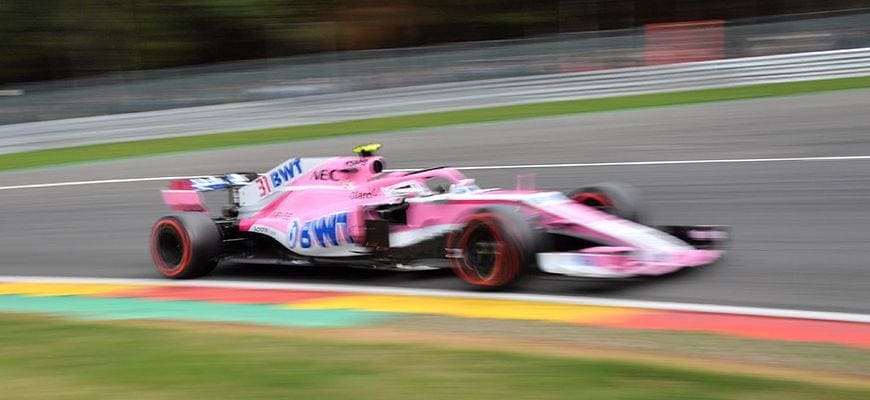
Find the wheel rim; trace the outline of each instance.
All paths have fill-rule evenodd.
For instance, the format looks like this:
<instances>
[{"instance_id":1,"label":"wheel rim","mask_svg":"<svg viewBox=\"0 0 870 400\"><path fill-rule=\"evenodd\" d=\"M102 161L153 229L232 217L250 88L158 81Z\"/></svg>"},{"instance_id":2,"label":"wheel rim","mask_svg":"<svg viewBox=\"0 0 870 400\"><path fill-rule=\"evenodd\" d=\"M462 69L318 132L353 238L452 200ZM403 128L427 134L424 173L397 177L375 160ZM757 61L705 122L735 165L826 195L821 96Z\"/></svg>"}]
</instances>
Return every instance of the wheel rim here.
<instances>
[{"instance_id":1,"label":"wheel rim","mask_svg":"<svg viewBox=\"0 0 870 400\"><path fill-rule=\"evenodd\" d=\"M500 287L512 282L520 272L522 261L518 248L500 227L493 215L482 215L468 223L465 229L449 241L456 244L456 248L461 249L462 257L450 260L456 274L463 280L476 286L485 287Z\"/></svg>"},{"instance_id":2,"label":"wheel rim","mask_svg":"<svg viewBox=\"0 0 870 400\"><path fill-rule=\"evenodd\" d=\"M466 257L466 266L478 277L485 280L492 277L496 269L497 263L501 254L501 246L487 226L480 224L470 233L465 250Z\"/></svg>"}]
</instances>

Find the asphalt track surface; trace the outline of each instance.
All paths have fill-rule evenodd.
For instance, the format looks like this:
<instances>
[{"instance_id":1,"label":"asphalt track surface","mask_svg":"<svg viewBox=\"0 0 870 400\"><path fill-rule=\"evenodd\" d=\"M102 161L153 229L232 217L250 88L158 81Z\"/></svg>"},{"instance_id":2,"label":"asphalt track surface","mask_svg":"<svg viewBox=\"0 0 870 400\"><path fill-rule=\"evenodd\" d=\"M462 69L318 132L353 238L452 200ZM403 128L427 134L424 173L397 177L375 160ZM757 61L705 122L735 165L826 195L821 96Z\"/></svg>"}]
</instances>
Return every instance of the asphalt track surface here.
<instances>
[{"instance_id":1,"label":"asphalt track surface","mask_svg":"<svg viewBox=\"0 0 870 400\"><path fill-rule=\"evenodd\" d=\"M747 163L649 165L467 171L484 187L513 187L516 173L536 173L538 187L567 191L583 183L617 180L642 188L652 224L732 224L734 240L727 258L718 264L663 278L611 283L536 279L517 290L528 292L648 300L870 313L870 159ZM0 174L0 186L100 179L207 174L234 171L264 171L290 156L346 154L356 144L371 141L383 142L389 169L446 165L462 166L674 160L769 158L870 155L870 89L812 95L648 109L336 138L40 169ZM167 212L158 196L164 182L142 182L0 191L0 275L157 278L148 253L147 234L154 220ZM447 271L397 273L331 268L223 265L206 279L262 280L283 282L342 283L448 289L467 288Z\"/></svg>"}]
</instances>

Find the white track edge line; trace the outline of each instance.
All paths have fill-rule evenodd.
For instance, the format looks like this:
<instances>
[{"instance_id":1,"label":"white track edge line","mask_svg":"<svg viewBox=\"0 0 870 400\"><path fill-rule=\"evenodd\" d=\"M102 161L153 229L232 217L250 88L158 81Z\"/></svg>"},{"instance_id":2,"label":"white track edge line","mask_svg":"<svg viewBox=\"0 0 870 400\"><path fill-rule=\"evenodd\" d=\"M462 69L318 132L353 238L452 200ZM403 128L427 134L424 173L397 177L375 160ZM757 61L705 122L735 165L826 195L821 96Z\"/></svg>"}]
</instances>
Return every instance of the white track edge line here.
<instances>
[{"instance_id":1,"label":"white track edge line","mask_svg":"<svg viewBox=\"0 0 870 400\"><path fill-rule=\"evenodd\" d=\"M465 166L453 167L459 170L469 170L525 169L564 168L598 167L607 166L633 166L658 165L707 164L723 164L746 163L816 161L841 161L870 160L870 155L858 155L854 156L831 156L809 157L761 158L733 159L670 160L621 162L579 163L531 164L498 165L492 166ZM195 178L199 176L177 176L109 179L102 180L62 182L35 184L30 184L6 186L0 186L0 190L9 190L43 188L87 185L160 181ZM385 172L411 171L416 169L389 169Z\"/></svg>"},{"instance_id":2,"label":"white track edge line","mask_svg":"<svg viewBox=\"0 0 870 400\"><path fill-rule=\"evenodd\" d=\"M0 282L11 283L40 283L146 285L173 287L183 286L194 287L257 289L300 290L410 296L427 296L449 298L462 298L496 300L545 302L558 304L637 308L670 311L680 311L797 319L860 323L870 323L870 314L816 311L707 304L632 300L579 296L568 296L514 293L489 293L454 291L449 290L331 284L288 283L217 280L175 281L155 279L101 278L68 277L15 276L0 276Z\"/></svg>"},{"instance_id":3,"label":"white track edge line","mask_svg":"<svg viewBox=\"0 0 870 400\"><path fill-rule=\"evenodd\" d=\"M81 181L63 182L36 184L32 184L5 186L0 186L0 190L8 190L25 189L42 188L89 185L103 184L122 183L157 181L163 181L177 179L188 179L198 177L196 176L168 176L166 177L127 178L109 179L103 180Z\"/></svg>"}]
</instances>

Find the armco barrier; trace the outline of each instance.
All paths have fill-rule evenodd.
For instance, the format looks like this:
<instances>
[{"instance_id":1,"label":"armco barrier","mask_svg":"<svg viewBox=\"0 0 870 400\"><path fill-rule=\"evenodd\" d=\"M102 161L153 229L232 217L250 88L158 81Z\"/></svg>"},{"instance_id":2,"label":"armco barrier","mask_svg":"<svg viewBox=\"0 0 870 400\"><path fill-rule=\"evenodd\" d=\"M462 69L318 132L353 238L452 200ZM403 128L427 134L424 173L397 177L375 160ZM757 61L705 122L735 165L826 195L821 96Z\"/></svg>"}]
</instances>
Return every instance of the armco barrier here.
<instances>
[{"instance_id":1,"label":"armco barrier","mask_svg":"<svg viewBox=\"0 0 870 400\"><path fill-rule=\"evenodd\" d=\"M319 123L363 118L468 108L669 91L870 75L870 48L853 49L734 59L578 73L541 75L348 92L255 102L248 102L147 112L6 125L0 126L0 153L107 142Z\"/></svg>"}]
</instances>

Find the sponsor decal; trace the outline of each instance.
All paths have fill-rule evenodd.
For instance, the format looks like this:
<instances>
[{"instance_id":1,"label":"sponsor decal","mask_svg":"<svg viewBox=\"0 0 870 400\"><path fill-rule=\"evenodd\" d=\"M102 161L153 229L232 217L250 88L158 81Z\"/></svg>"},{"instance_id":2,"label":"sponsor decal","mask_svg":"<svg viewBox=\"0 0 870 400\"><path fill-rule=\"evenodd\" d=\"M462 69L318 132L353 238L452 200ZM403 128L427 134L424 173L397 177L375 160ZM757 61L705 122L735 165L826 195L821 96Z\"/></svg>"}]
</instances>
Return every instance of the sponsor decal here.
<instances>
[{"instance_id":1,"label":"sponsor decal","mask_svg":"<svg viewBox=\"0 0 870 400\"><path fill-rule=\"evenodd\" d=\"M339 181L338 174L343 172L340 170L334 170L323 169L312 172L315 180L320 180Z\"/></svg>"},{"instance_id":2,"label":"sponsor decal","mask_svg":"<svg viewBox=\"0 0 870 400\"><path fill-rule=\"evenodd\" d=\"M297 218L291 224L288 234L288 247L293 250L296 246L297 241L299 236L300 222Z\"/></svg>"},{"instance_id":3,"label":"sponsor decal","mask_svg":"<svg viewBox=\"0 0 870 400\"><path fill-rule=\"evenodd\" d=\"M351 192L350 197L350 199L355 200L370 199L374 197L379 196L379 193L375 190L371 190L373 191L355 191Z\"/></svg>"},{"instance_id":4,"label":"sponsor decal","mask_svg":"<svg viewBox=\"0 0 870 400\"><path fill-rule=\"evenodd\" d=\"M290 249L294 249L298 247L302 249L309 249L315 246L323 248L355 243L350 234L348 219L348 212L344 212L316 218L301 225L300 220L294 220L291 225L288 235L288 244Z\"/></svg>"},{"instance_id":5,"label":"sponsor decal","mask_svg":"<svg viewBox=\"0 0 870 400\"><path fill-rule=\"evenodd\" d=\"M260 225L254 225L250 228L250 232L252 232L269 236L279 241L282 240L283 233L281 231L268 226Z\"/></svg>"},{"instance_id":6,"label":"sponsor decal","mask_svg":"<svg viewBox=\"0 0 870 400\"><path fill-rule=\"evenodd\" d=\"M277 211L273 213L272 212L271 217L276 218L287 220L291 220L293 218L293 214L289 212L281 211Z\"/></svg>"},{"instance_id":7,"label":"sponsor decal","mask_svg":"<svg viewBox=\"0 0 870 400\"><path fill-rule=\"evenodd\" d=\"M257 184L258 192L258 196L262 198L272 192L273 188L267 176L259 176L255 181Z\"/></svg>"},{"instance_id":8,"label":"sponsor decal","mask_svg":"<svg viewBox=\"0 0 870 400\"><path fill-rule=\"evenodd\" d=\"M302 172L301 159L296 158L291 160L285 164L275 169L276 170L269 175L271 185L273 189L281 186L295 177Z\"/></svg>"},{"instance_id":9,"label":"sponsor decal","mask_svg":"<svg viewBox=\"0 0 870 400\"><path fill-rule=\"evenodd\" d=\"M295 158L280 166L275 168L268 175L260 176L254 180L256 184L259 199L271 194L276 189L290 181L302 172L301 159Z\"/></svg>"},{"instance_id":10,"label":"sponsor decal","mask_svg":"<svg viewBox=\"0 0 870 400\"><path fill-rule=\"evenodd\" d=\"M360 158L362 159L350 160L345 163L345 165L349 167L358 167L363 166L367 164L368 160L364 158Z\"/></svg>"}]
</instances>

